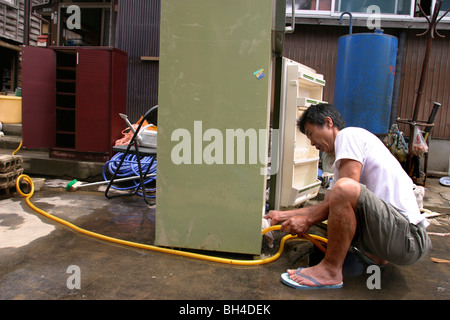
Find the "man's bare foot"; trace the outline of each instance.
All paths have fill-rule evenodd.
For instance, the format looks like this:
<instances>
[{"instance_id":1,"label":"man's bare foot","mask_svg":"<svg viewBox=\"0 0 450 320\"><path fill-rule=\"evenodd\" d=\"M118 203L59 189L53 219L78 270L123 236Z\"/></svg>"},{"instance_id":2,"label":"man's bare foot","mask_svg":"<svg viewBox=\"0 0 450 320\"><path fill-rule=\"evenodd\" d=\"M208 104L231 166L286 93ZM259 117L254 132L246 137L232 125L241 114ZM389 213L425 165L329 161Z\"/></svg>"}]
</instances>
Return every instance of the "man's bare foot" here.
<instances>
[{"instance_id":1,"label":"man's bare foot","mask_svg":"<svg viewBox=\"0 0 450 320\"><path fill-rule=\"evenodd\" d=\"M302 285L310 286L312 287L317 286L317 284L301 275L304 275L315 280L322 285L326 286L329 285L336 285L342 283L343 279L342 272L336 272L327 268L322 266L320 264L313 267L307 268L303 268L287 270L291 280L292 280Z\"/></svg>"}]
</instances>

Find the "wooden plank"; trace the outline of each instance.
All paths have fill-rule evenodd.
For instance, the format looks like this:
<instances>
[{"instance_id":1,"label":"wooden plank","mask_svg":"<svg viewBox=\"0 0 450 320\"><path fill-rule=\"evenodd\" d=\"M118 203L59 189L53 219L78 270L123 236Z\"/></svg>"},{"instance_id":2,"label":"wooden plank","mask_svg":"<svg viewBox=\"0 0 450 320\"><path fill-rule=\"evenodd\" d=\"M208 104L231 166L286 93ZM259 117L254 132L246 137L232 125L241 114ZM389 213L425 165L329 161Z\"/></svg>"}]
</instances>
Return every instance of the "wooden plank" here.
<instances>
[{"instance_id":1,"label":"wooden plank","mask_svg":"<svg viewBox=\"0 0 450 320\"><path fill-rule=\"evenodd\" d=\"M141 56L141 61L159 61L160 59L159 57L143 56Z\"/></svg>"}]
</instances>

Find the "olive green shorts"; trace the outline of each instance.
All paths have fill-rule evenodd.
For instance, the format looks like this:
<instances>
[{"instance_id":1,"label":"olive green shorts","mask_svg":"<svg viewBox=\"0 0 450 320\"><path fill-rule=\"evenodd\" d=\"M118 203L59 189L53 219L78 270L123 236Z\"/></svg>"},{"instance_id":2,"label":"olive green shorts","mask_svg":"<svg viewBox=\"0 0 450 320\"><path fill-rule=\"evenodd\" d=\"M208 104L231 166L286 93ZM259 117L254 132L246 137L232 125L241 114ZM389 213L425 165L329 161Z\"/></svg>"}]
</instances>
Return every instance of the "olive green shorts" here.
<instances>
[{"instance_id":1,"label":"olive green shorts","mask_svg":"<svg viewBox=\"0 0 450 320\"><path fill-rule=\"evenodd\" d=\"M365 252L370 253L378 257L398 265L407 265L415 263L428 253L432 246L425 228L411 224L407 219L391 206L387 204L364 186L366 185L361 185L361 191L355 212L357 220L357 228L355 236L353 240L353 245Z\"/></svg>"}]
</instances>

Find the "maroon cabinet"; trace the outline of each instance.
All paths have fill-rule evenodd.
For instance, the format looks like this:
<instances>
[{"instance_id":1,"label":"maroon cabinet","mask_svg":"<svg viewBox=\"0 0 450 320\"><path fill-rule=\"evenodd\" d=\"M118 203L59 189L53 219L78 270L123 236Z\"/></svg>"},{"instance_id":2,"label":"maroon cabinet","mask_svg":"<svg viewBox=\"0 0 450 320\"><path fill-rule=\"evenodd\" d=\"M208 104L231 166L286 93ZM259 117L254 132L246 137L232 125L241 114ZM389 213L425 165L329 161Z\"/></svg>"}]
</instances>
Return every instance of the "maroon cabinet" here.
<instances>
[{"instance_id":1,"label":"maroon cabinet","mask_svg":"<svg viewBox=\"0 0 450 320\"><path fill-rule=\"evenodd\" d=\"M49 148L51 157L104 161L108 160L112 153L112 147L117 139L121 138L121 132L125 125L118 113L126 113L127 54L114 48L104 47L57 47L49 48L23 47L22 60L23 136L23 147L28 148Z\"/></svg>"}]
</instances>

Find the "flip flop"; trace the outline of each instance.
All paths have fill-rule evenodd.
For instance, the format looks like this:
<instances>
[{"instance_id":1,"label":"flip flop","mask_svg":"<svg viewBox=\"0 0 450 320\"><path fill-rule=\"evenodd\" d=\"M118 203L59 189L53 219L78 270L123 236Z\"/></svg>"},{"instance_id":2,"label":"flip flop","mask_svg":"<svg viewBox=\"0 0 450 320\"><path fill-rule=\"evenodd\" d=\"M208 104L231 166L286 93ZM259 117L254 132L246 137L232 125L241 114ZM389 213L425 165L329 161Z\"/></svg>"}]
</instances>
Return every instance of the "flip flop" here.
<instances>
[{"instance_id":1,"label":"flip flop","mask_svg":"<svg viewBox=\"0 0 450 320\"><path fill-rule=\"evenodd\" d=\"M281 276L281 281L286 285L292 287L296 289L303 289L301 290L310 289L338 289L343 287L343 282L333 285L324 285L319 282L315 279L311 277L301 274L300 275L300 271L304 268L298 268L296 272L296 274L297 274L304 278L312 282L317 286L312 286L302 285L296 282L291 279L290 278L288 273L283 273Z\"/></svg>"}]
</instances>

